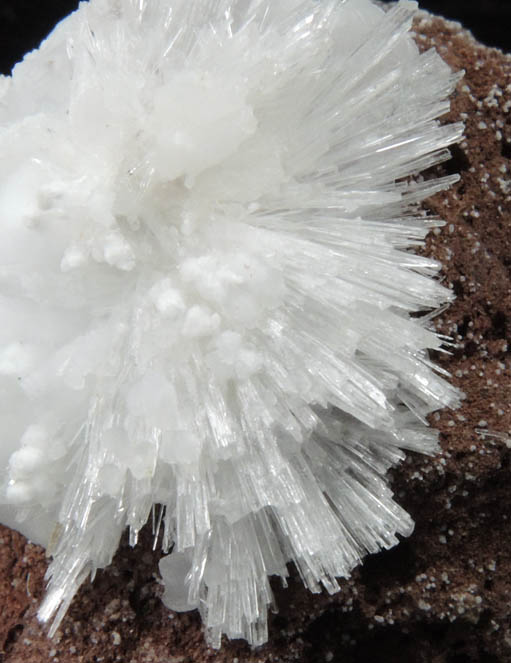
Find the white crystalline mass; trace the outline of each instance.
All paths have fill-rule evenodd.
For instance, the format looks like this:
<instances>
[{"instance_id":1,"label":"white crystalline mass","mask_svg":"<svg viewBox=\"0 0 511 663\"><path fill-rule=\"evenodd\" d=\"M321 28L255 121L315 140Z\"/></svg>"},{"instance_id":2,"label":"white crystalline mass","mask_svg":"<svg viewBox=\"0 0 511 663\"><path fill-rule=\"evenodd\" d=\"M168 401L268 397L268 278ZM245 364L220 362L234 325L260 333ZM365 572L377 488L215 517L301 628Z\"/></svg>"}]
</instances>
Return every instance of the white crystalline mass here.
<instances>
[{"instance_id":1,"label":"white crystalline mass","mask_svg":"<svg viewBox=\"0 0 511 663\"><path fill-rule=\"evenodd\" d=\"M457 179L414 179L420 171L449 157L447 146L461 138L462 126L438 124L457 79L434 51L419 54L409 31L417 3L401 2L387 13L366 0L91 0L60 24L49 38L0 82L0 385L1 464L5 480L0 519L49 548L48 592L39 614L56 629L82 580L111 561L126 526L133 544L152 511L156 539L169 554L161 562L167 605L178 610L200 608L211 644L219 646L222 633L258 644L267 640L267 610L272 601L268 576L288 577L287 562L293 561L308 589L334 591L366 553L389 547L413 530L410 517L394 502L384 474L410 449L434 454L438 442L424 419L432 410L457 404L458 394L429 362L427 349L440 349L442 340L428 328L429 317L412 317L410 312L433 311L452 296L434 277L439 264L412 252L439 221L421 216L416 204Z\"/></svg>"}]
</instances>

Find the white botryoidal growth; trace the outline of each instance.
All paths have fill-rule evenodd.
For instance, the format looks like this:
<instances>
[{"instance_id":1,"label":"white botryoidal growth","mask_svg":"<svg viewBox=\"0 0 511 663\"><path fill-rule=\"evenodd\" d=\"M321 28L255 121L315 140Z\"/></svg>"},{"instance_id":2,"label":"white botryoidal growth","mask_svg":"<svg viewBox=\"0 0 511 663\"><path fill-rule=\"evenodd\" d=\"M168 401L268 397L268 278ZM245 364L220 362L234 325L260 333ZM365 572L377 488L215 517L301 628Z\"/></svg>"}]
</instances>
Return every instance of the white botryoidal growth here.
<instances>
[{"instance_id":1,"label":"white botryoidal growth","mask_svg":"<svg viewBox=\"0 0 511 663\"><path fill-rule=\"evenodd\" d=\"M180 610L200 608L211 644L219 646L222 633L258 644L266 641L271 574L287 578L287 562L293 561L308 589L334 591L366 553L389 547L413 529L410 517L394 502L385 478L386 469L403 459L403 448L433 454L438 444L425 419L432 410L457 404L458 394L429 362L426 350L442 346L425 317L410 317L411 312L434 310L452 295L433 278L439 264L412 251L440 221L420 214L416 204L457 179L413 179L420 171L449 157L447 146L461 138L461 125L439 125L457 78L433 50L420 54L409 32L416 2L401 2L386 13L366 0L93 0L62 22L49 38L0 82L0 301L1 463L4 469L4 496L0 519L49 548L48 592L39 614L55 630L83 579L111 561L126 526L133 541L153 512L155 535L168 555L160 563L167 606Z\"/></svg>"}]
</instances>

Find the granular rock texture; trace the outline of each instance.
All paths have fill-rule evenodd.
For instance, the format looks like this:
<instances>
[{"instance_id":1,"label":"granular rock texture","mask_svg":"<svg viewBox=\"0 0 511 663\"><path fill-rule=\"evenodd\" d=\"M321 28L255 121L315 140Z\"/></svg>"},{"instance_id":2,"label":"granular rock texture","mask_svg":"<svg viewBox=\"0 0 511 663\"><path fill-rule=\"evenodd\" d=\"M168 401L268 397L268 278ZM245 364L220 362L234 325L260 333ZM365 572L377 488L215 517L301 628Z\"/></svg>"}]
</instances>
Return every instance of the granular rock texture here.
<instances>
[{"instance_id":1,"label":"granular rock texture","mask_svg":"<svg viewBox=\"0 0 511 663\"><path fill-rule=\"evenodd\" d=\"M392 475L399 502L411 513L417 525L414 534L395 548L367 559L336 596L313 596L294 580L287 589L275 588L279 612L270 619L270 643L253 652L242 642L226 642L219 652L206 648L197 613L171 614L160 602L161 587L157 575L158 553L152 553L149 531L135 550L125 542L112 565L82 587L54 640L49 640L35 615L44 590L45 553L8 528L0 528L0 659L6 663L54 661L64 663L190 663L351 662L498 663L511 661L511 483L510 479L511 431L511 352L511 198L511 57L479 45L459 25L421 14L415 25L420 48L435 46L452 68L467 71L453 102L449 120L465 120L466 140L453 150L453 159L440 169L444 173L461 172L462 178L458 185L428 201L427 212L445 218L446 226L431 236L424 251L442 261L444 282L456 292L458 300L435 319L438 331L453 338L455 345L435 359L452 373L452 381L467 394L460 410L435 414L431 424L440 429L443 453L433 459L411 455Z\"/></svg>"}]
</instances>

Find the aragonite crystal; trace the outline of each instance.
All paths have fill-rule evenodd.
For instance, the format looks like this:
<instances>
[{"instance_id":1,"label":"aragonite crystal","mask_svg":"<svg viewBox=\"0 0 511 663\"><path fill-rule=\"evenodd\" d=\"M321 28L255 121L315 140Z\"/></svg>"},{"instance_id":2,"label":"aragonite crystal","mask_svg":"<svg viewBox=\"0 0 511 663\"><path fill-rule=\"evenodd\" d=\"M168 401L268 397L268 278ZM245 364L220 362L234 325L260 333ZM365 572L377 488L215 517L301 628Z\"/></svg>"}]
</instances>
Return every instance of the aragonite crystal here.
<instances>
[{"instance_id":1,"label":"aragonite crystal","mask_svg":"<svg viewBox=\"0 0 511 663\"><path fill-rule=\"evenodd\" d=\"M84 578L110 563L126 526L133 542L152 513L156 541L170 554L160 561L167 606L181 611L199 607L212 645L219 646L222 633L258 644L267 640L266 619L272 596L268 576L288 577L287 564L293 561L310 591L334 591L366 553L392 546L414 527L410 518L392 499L385 471L403 458L403 448L434 454L437 436L425 423L429 412L458 403L459 394L428 360L428 349L440 349L443 340L428 327L430 317L410 314L433 311L452 297L434 278L439 264L412 252L441 221L419 214L417 203L457 181L455 176L423 181L419 172L450 157L446 147L461 138L462 125L439 125L457 78L433 50L420 55L409 32L417 3L401 1L387 13L367 0L89 0L65 21L0 84L0 224L0 286L1 464L5 471L1 519L47 547L52 556L40 618L56 628Z\"/></svg>"}]
</instances>

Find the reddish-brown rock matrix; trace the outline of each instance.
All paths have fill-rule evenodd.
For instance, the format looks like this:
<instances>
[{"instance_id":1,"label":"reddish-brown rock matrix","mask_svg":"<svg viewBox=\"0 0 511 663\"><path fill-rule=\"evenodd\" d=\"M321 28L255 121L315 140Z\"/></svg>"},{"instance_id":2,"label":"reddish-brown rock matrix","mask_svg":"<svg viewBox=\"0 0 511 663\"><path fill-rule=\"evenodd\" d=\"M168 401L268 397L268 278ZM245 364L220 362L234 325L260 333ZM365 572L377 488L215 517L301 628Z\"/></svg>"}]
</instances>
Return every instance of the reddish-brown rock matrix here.
<instances>
[{"instance_id":1,"label":"reddish-brown rock matrix","mask_svg":"<svg viewBox=\"0 0 511 663\"><path fill-rule=\"evenodd\" d=\"M44 589L45 553L8 528L0 530L0 641L3 663L115 663L284 663L357 662L498 663L511 661L511 478L510 474L511 392L511 207L511 57L479 45L459 25L421 14L416 23L417 40L422 49L434 45L454 70L466 69L466 77L459 85L448 120L465 120L467 137L441 171L462 173L460 183L427 203L426 210L447 220L446 226L431 236L425 250L443 262L443 281L457 293L457 302L436 319L438 330L455 338L453 352L436 358L467 396L460 410L435 415L432 423L441 430L442 454L435 458L412 456L392 474L398 499L417 521L414 534L392 550L367 559L336 596L312 596L294 579L286 591L275 587L280 613L270 619L270 642L254 652L242 642L225 643L219 653L206 648L198 614L171 614L160 602L161 589L156 574L158 554L152 552L148 534L136 550L123 544L113 565L81 589L54 640L49 640L35 614Z\"/></svg>"}]
</instances>

